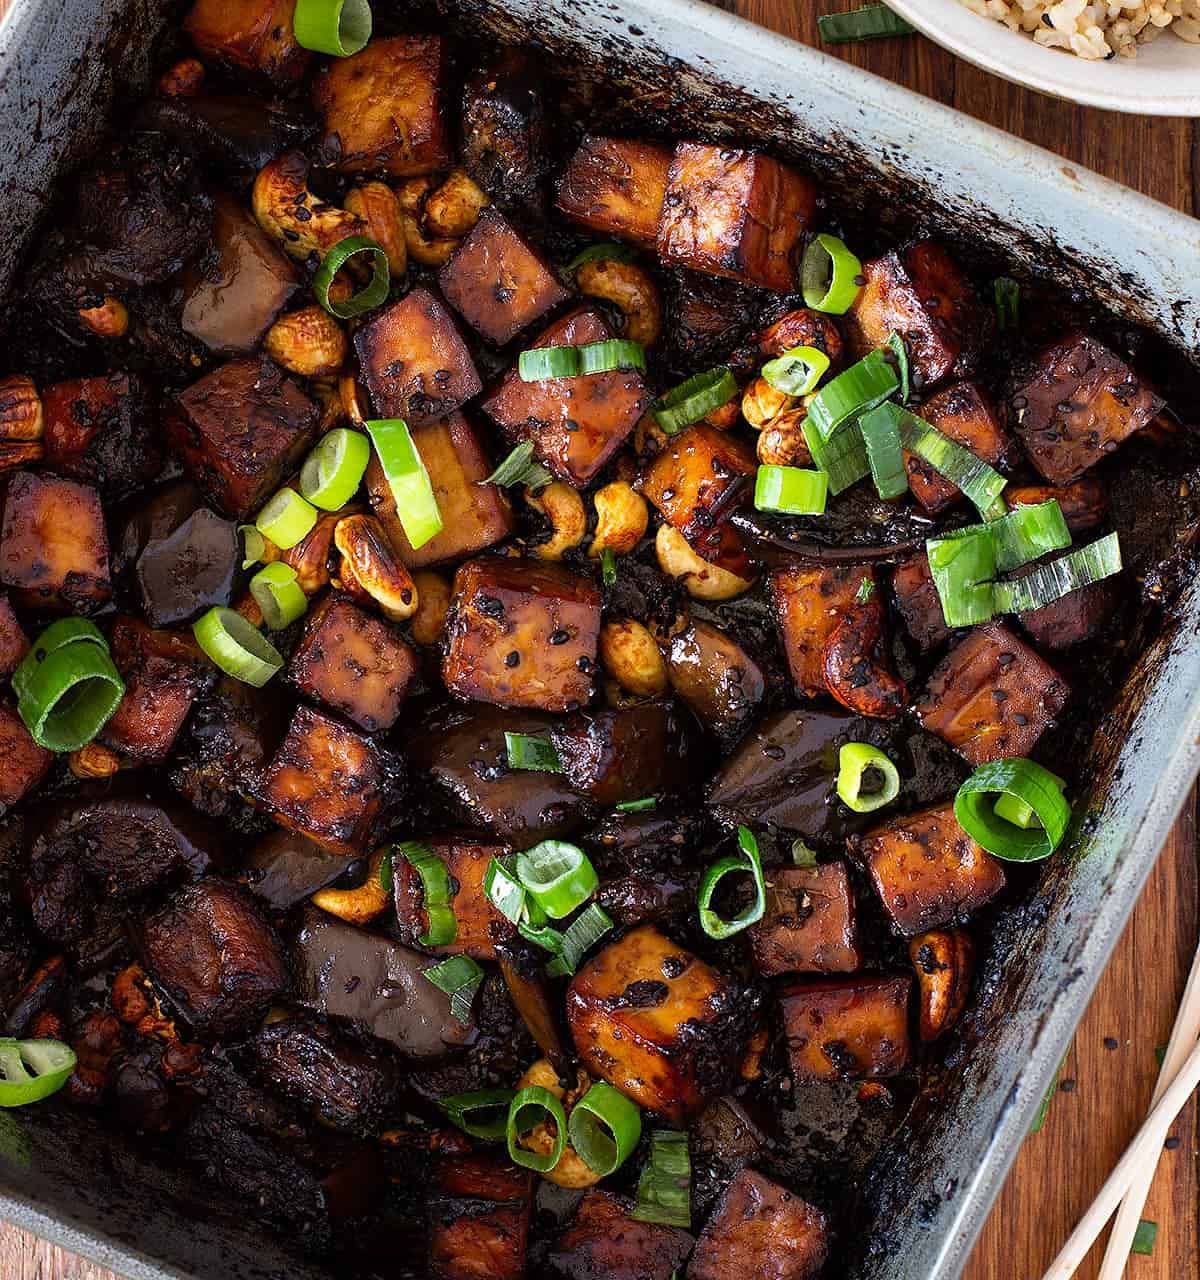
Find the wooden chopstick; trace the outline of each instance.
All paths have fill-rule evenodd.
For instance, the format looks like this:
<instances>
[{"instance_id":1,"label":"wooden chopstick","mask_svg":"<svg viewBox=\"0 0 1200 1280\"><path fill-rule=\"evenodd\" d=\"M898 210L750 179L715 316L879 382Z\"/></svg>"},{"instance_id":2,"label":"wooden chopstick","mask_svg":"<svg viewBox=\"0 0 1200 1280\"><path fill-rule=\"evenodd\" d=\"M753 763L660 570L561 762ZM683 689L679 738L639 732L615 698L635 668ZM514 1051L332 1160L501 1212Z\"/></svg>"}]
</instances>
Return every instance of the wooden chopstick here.
<instances>
[{"instance_id":1,"label":"wooden chopstick","mask_svg":"<svg viewBox=\"0 0 1200 1280\"><path fill-rule=\"evenodd\" d=\"M1091 1206L1046 1272L1043 1280L1070 1280L1128 1190L1135 1174L1146 1159L1155 1158L1173 1122L1200 1083L1200 1041L1191 1050L1176 1077L1167 1088Z\"/></svg>"}]
</instances>

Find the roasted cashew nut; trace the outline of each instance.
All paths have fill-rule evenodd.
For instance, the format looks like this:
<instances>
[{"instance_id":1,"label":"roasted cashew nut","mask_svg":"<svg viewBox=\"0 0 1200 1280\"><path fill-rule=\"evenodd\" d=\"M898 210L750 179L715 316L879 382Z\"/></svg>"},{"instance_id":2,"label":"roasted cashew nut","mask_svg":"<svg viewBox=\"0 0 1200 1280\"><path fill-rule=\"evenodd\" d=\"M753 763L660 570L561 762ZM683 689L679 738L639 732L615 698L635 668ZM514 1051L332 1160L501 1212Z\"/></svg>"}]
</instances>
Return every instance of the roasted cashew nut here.
<instances>
[{"instance_id":1,"label":"roasted cashew nut","mask_svg":"<svg viewBox=\"0 0 1200 1280\"><path fill-rule=\"evenodd\" d=\"M314 304L280 316L267 332L264 341L265 350L276 362L289 371L305 377L318 377L337 374L349 355L349 344L346 334L335 318L318 305Z\"/></svg>"},{"instance_id":2,"label":"roasted cashew nut","mask_svg":"<svg viewBox=\"0 0 1200 1280\"><path fill-rule=\"evenodd\" d=\"M756 451L759 462L765 465L776 465L806 467L812 465L812 456L803 433L802 425L807 416L807 409L801 406L780 414L760 431L757 441Z\"/></svg>"},{"instance_id":3,"label":"roasted cashew nut","mask_svg":"<svg viewBox=\"0 0 1200 1280\"><path fill-rule=\"evenodd\" d=\"M649 516L646 500L625 481L617 481L604 486L592 496L597 516L597 525L589 550L591 558L597 558L607 549L618 555L626 555L633 551L646 533Z\"/></svg>"},{"instance_id":4,"label":"roasted cashew nut","mask_svg":"<svg viewBox=\"0 0 1200 1280\"><path fill-rule=\"evenodd\" d=\"M32 379L22 373L0 379L0 440L8 442L29 442L41 440L44 435L44 418L42 400Z\"/></svg>"},{"instance_id":5,"label":"roasted cashew nut","mask_svg":"<svg viewBox=\"0 0 1200 1280\"><path fill-rule=\"evenodd\" d=\"M350 190L343 202L344 208L364 221L368 229L366 234L384 250L392 278L399 279L407 272L407 251L403 213L395 193L385 183L370 182Z\"/></svg>"},{"instance_id":6,"label":"roasted cashew nut","mask_svg":"<svg viewBox=\"0 0 1200 1280\"><path fill-rule=\"evenodd\" d=\"M424 203L424 226L433 237L457 239L464 237L474 228L482 212L491 202L490 197L461 169L454 169L438 187L426 195Z\"/></svg>"},{"instance_id":7,"label":"roasted cashew nut","mask_svg":"<svg viewBox=\"0 0 1200 1280\"><path fill-rule=\"evenodd\" d=\"M331 582L329 562L336 526L351 510L339 512L322 514L308 535L299 543L282 553L269 544L263 559L281 558L283 562L296 570L298 584L307 596L315 595Z\"/></svg>"},{"instance_id":8,"label":"roasted cashew nut","mask_svg":"<svg viewBox=\"0 0 1200 1280\"><path fill-rule=\"evenodd\" d=\"M418 594L418 607L412 618L411 631L414 640L423 645L434 645L441 637L452 596L451 585L442 575L426 570L413 574Z\"/></svg>"},{"instance_id":9,"label":"roasted cashew nut","mask_svg":"<svg viewBox=\"0 0 1200 1280\"><path fill-rule=\"evenodd\" d=\"M548 1059L542 1058L530 1066L518 1082L517 1090L532 1086L541 1086L553 1094L562 1104L568 1117L572 1106L590 1089L591 1079L581 1068L577 1071L575 1085L569 1090L564 1090L557 1072ZM601 1175L591 1170L568 1143L554 1167L540 1176L563 1188L580 1189L594 1185L601 1180ZM548 1123L543 1122L519 1137L519 1146L544 1156L553 1152L557 1136Z\"/></svg>"},{"instance_id":10,"label":"roasted cashew nut","mask_svg":"<svg viewBox=\"0 0 1200 1280\"><path fill-rule=\"evenodd\" d=\"M112 777L120 768L121 758L117 752L96 742L92 742L71 753L68 758L68 765L74 776L83 779L102 779Z\"/></svg>"},{"instance_id":11,"label":"roasted cashew nut","mask_svg":"<svg viewBox=\"0 0 1200 1280\"><path fill-rule=\"evenodd\" d=\"M206 72L202 63L197 58L185 58L171 66L160 78L158 85L159 94L166 97L193 97L200 93L204 83Z\"/></svg>"},{"instance_id":12,"label":"roasted cashew nut","mask_svg":"<svg viewBox=\"0 0 1200 1280\"><path fill-rule=\"evenodd\" d=\"M645 269L634 263L619 262L611 259L600 259L582 264L575 273L575 282L581 293L607 301L617 307L625 316L625 336L645 347L655 345L662 333L662 307L658 287Z\"/></svg>"},{"instance_id":13,"label":"roasted cashew nut","mask_svg":"<svg viewBox=\"0 0 1200 1280\"><path fill-rule=\"evenodd\" d=\"M124 303L112 295L105 295L102 303L94 307L80 309L78 315L81 323L95 335L102 338L118 338L124 336L129 327L130 319L128 310Z\"/></svg>"},{"instance_id":14,"label":"roasted cashew nut","mask_svg":"<svg viewBox=\"0 0 1200 1280\"><path fill-rule=\"evenodd\" d=\"M553 535L549 540L531 548L532 554L541 559L556 561L561 560L566 552L579 546L585 536L587 523L583 501L578 491L561 481L556 481L535 493L528 489L524 491L526 501L536 510L548 518L553 528Z\"/></svg>"},{"instance_id":15,"label":"roasted cashew nut","mask_svg":"<svg viewBox=\"0 0 1200 1280\"><path fill-rule=\"evenodd\" d=\"M618 622L605 622L600 629L598 651L602 666L626 692L641 697L655 697L667 692L668 674L666 664L658 645L650 631L641 622L628 619Z\"/></svg>"},{"instance_id":16,"label":"roasted cashew nut","mask_svg":"<svg viewBox=\"0 0 1200 1280\"><path fill-rule=\"evenodd\" d=\"M974 971L974 948L968 934L960 929L931 931L912 938L909 944L909 954L917 976L919 996L919 1033L922 1041L928 1043L937 1039L952 1027L963 1011L969 994Z\"/></svg>"},{"instance_id":17,"label":"roasted cashew nut","mask_svg":"<svg viewBox=\"0 0 1200 1280\"><path fill-rule=\"evenodd\" d=\"M312 904L348 923L356 925L366 925L383 912L391 903L391 896L383 884L381 870L384 858L388 852L388 846L383 846L372 855L365 880L357 888L346 890L327 888L319 891L311 897Z\"/></svg>"},{"instance_id":18,"label":"roasted cashew nut","mask_svg":"<svg viewBox=\"0 0 1200 1280\"><path fill-rule=\"evenodd\" d=\"M448 262L460 244L457 239L429 239L425 234L414 216L405 213L403 220L406 251L409 257L420 264L430 266L441 266Z\"/></svg>"},{"instance_id":19,"label":"roasted cashew nut","mask_svg":"<svg viewBox=\"0 0 1200 1280\"><path fill-rule=\"evenodd\" d=\"M325 202L308 190L309 161L302 151L290 150L270 161L255 177L251 202L254 215L262 229L279 242L288 254L297 260L306 261L313 256L321 257L347 236L368 234L367 224L354 213Z\"/></svg>"},{"instance_id":20,"label":"roasted cashew nut","mask_svg":"<svg viewBox=\"0 0 1200 1280\"><path fill-rule=\"evenodd\" d=\"M359 514L339 519L334 531L334 543L341 556L339 575L342 587L350 593L373 602L388 619L399 622L410 618L418 609L418 591L408 570L396 556L377 517Z\"/></svg>"},{"instance_id":21,"label":"roasted cashew nut","mask_svg":"<svg viewBox=\"0 0 1200 1280\"><path fill-rule=\"evenodd\" d=\"M700 557L679 531L666 523L658 528L655 544L659 565L665 574L679 580L692 598L714 601L730 599L750 589L754 583Z\"/></svg>"}]
</instances>

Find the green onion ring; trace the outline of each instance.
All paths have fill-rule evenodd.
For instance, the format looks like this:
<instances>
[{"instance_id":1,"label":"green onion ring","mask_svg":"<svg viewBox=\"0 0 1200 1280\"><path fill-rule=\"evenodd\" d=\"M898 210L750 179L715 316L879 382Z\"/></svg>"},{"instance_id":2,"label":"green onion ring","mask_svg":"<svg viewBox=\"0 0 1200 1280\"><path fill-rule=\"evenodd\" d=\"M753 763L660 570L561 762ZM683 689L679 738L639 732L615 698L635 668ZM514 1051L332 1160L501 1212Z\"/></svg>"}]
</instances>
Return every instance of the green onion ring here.
<instances>
[{"instance_id":1,"label":"green onion ring","mask_svg":"<svg viewBox=\"0 0 1200 1280\"><path fill-rule=\"evenodd\" d=\"M546 972L552 977L573 975L584 956L602 937L614 928L614 922L598 904L592 902L566 929L556 947L554 957L547 965Z\"/></svg>"},{"instance_id":2,"label":"green onion ring","mask_svg":"<svg viewBox=\"0 0 1200 1280\"><path fill-rule=\"evenodd\" d=\"M1077 590L1120 572L1123 566L1118 534L1114 532L1045 564L1040 565L1020 579L995 583L993 590L995 609L999 613L1027 612L1043 607Z\"/></svg>"},{"instance_id":3,"label":"green onion ring","mask_svg":"<svg viewBox=\"0 0 1200 1280\"><path fill-rule=\"evenodd\" d=\"M506 1122L506 1134L509 1157L515 1164L544 1173L554 1168L561 1158L566 1146L568 1129L565 1113L561 1102L551 1091L541 1086L528 1086L517 1091L510 1104ZM519 1137L548 1120L552 1121L556 1131L552 1152L545 1156L519 1146ZM537 1112L545 1113L534 1118Z\"/></svg>"},{"instance_id":4,"label":"green onion ring","mask_svg":"<svg viewBox=\"0 0 1200 1280\"><path fill-rule=\"evenodd\" d=\"M829 356L824 352L810 346L797 346L786 351L780 356L766 363L762 368L762 375L773 388L784 394L795 397L805 396L814 391L831 365Z\"/></svg>"},{"instance_id":5,"label":"green onion ring","mask_svg":"<svg viewBox=\"0 0 1200 1280\"><path fill-rule=\"evenodd\" d=\"M268 628L273 631L281 630L304 615L307 609L307 597L298 583L298 574L295 568L281 562L274 562L265 566L252 577L249 584L250 593L258 605Z\"/></svg>"},{"instance_id":6,"label":"green onion ring","mask_svg":"<svg viewBox=\"0 0 1200 1280\"><path fill-rule=\"evenodd\" d=\"M759 921L764 916L766 899L765 882L757 841L750 830L744 826L738 826L738 841L744 857L728 856L717 861L704 872L698 892L699 915L701 927L708 936L720 940L737 934ZM752 877L755 889L755 900L746 910L732 920L725 920L710 905L720 882L726 875L734 872L749 873Z\"/></svg>"},{"instance_id":7,"label":"green onion ring","mask_svg":"<svg viewBox=\"0 0 1200 1280\"><path fill-rule=\"evenodd\" d=\"M372 32L372 15L369 0L296 0L293 22L293 32L297 43L304 48L337 57L351 56L361 51L369 42Z\"/></svg>"},{"instance_id":8,"label":"green onion ring","mask_svg":"<svg viewBox=\"0 0 1200 1280\"><path fill-rule=\"evenodd\" d=\"M651 1135L651 1155L639 1178L635 1204L628 1215L635 1220L691 1229L690 1189L691 1167L687 1133L670 1130L654 1130Z\"/></svg>"},{"instance_id":9,"label":"green onion ring","mask_svg":"<svg viewBox=\"0 0 1200 1280\"><path fill-rule=\"evenodd\" d=\"M417 871L422 883L422 907L427 918L427 928L417 939L421 945L433 947L452 944L457 936L457 919L451 903L452 887L449 873L443 860L429 845L414 840L397 844L393 848Z\"/></svg>"},{"instance_id":10,"label":"green onion ring","mask_svg":"<svg viewBox=\"0 0 1200 1280\"><path fill-rule=\"evenodd\" d=\"M337 318L349 320L379 306L387 299L390 287L390 275L386 253L379 245L364 236L354 234L338 242L324 257L314 277L313 288L318 301L323 308ZM335 276L353 257L365 253L371 255L372 277L368 284L343 302L334 302L329 295Z\"/></svg>"},{"instance_id":11,"label":"green onion ring","mask_svg":"<svg viewBox=\"0 0 1200 1280\"><path fill-rule=\"evenodd\" d=\"M568 1129L571 1145L587 1167L602 1177L607 1177L624 1164L639 1142L642 1130L641 1112L637 1106L607 1082L596 1082L573 1107L568 1120Z\"/></svg>"},{"instance_id":12,"label":"green onion ring","mask_svg":"<svg viewBox=\"0 0 1200 1280\"><path fill-rule=\"evenodd\" d=\"M483 884L485 894L493 906L507 919L514 924L520 924L523 918L526 898L526 891L514 874L498 858L492 858L485 872Z\"/></svg>"},{"instance_id":13,"label":"green onion ring","mask_svg":"<svg viewBox=\"0 0 1200 1280\"><path fill-rule=\"evenodd\" d=\"M894 801L900 792L900 778L896 766L884 752L869 744L849 741L839 748L839 770L836 784L837 794L844 804L855 813L870 813ZM864 794L862 787L864 776L869 768L883 775L883 786L876 791Z\"/></svg>"},{"instance_id":14,"label":"green onion ring","mask_svg":"<svg viewBox=\"0 0 1200 1280\"><path fill-rule=\"evenodd\" d=\"M870 473L870 464L861 432L857 424L851 423L838 430L827 442L805 418L801 425L802 432L816 468L827 475L829 492L835 496Z\"/></svg>"},{"instance_id":15,"label":"green onion ring","mask_svg":"<svg viewBox=\"0 0 1200 1280\"><path fill-rule=\"evenodd\" d=\"M267 551L268 541L254 524L243 524L238 527L238 533L243 537L244 553L241 568L245 571L262 560Z\"/></svg>"},{"instance_id":16,"label":"green onion ring","mask_svg":"<svg viewBox=\"0 0 1200 1280\"><path fill-rule=\"evenodd\" d=\"M19 699L25 696L30 681L38 666L48 657L62 647L81 641L96 644L107 654L109 650L108 642L95 624L84 618L72 617L61 619L51 624L38 637L13 673L11 680L13 691Z\"/></svg>"},{"instance_id":17,"label":"green onion ring","mask_svg":"<svg viewBox=\"0 0 1200 1280\"><path fill-rule=\"evenodd\" d=\"M358 490L370 459L371 446L368 438L362 433L345 428L335 428L324 435L305 460L300 475L300 492L305 499L321 510L330 512L339 510L346 505Z\"/></svg>"},{"instance_id":18,"label":"green onion ring","mask_svg":"<svg viewBox=\"0 0 1200 1280\"><path fill-rule=\"evenodd\" d=\"M737 394L738 387L731 370L726 366L719 366L692 376L661 396L653 408L654 418L665 434L672 435L701 420L716 409L724 405Z\"/></svg>"},{"instance_id":19,"label":"green onion ring","mask_svg":"<svg viewBox=\"0 0 1200 1280\"><path fill-rule=\"evenodd\" d=\"M911 393L911 370L907 344L900 334L894 331L889 336L887 345L895 357L897 371L900 381L899 400L902 405L908 403Z\"/></svg>"},{"instance_id":20,"label":"green onion ring","mask_svg":"<svg viewBox=\"0 0 1200 1280\"><path fill-rule=\"evenodd\" d=\"M440 1100L437 1105L442 1109L453 1124L468 1135L486 1141L499 1141L505 1138L507 1127L507 1114L516 1090L501 1088L486 1088L449 1096ZM492 1119L472 1120L471 1115L476 1112L497 1113Z\"/></svg>"},{"instance_id":21,"label":"green onion ring","mask_svg":"<svg viewBox=\"0 0 1200 1280\"><path fill-rule=\"evenodd\" d=\"M617 563L615 553L611 547L606 547L601 551L600 563L602 583L606 587L611 587L616 583L618 575Z\"/></svg>"},{"instance_id":22,"label":"green onion ring","mask_svg":"<svg viewBox=\"0 0 1200 1280\"><path fill-rule=\"evenodd\" d=\"M284 486L272 496L260 511L254 524L263 537L273 543L282 550L288 550L300 543L311 531L317 522L318 514L317 509L292 488Z\"/></svg>"},{"instance_id":23,"label":"green onion ring","mask_svg":"<svg viewBox=\"0 0 1200 1280\"><path fill-rule=\"evenodd\" d=\"M283 667L283 658L271 643L241 615L228 608L212 607L193 624L194 637L207 657L224 673L242 682L258 688L264 685Z\"/></svg>"},{"instance_id":24,"label":"green onion ring","mask_svg":"<svg viewBox=\"0 0 1200 1280\"><path fill-rule=\"evenodd\" d=\"M412 549L419 549L443 529L443 520L424 461L416 447L406 422L401 419L367 420L364 425L372 443L395 502L398 518Z\"/></svg>"},{"instance_id":25,"label":"green onion ring","mask_svg":"<svg viewBox=\"0 0 1200 1280\"><path fill-rule=\"evenodd\" d=\"M554 346L533 348L521 352L518 358L518 375L522 381L532 382L635 369L643 371L647 368L644 347L628 339L608 339L580 346Z\"/></svg>"},{"instance_id":26,"label":"green onion ring","mask_svg":"<svg viewBox=\"0 0 1200 1280\"><path fill-rule=\"evenodd\" d=\"M829 476L825 472L764 463L757 468L753 502L758 510L794 515L823 515L826 508Z\"/></svg>"},{"instance_id":27,"label":"green onion ring","mask_svg":"<svg viewBox=\"0 0 1200 1280\"><path fill-rule=\"evenodd\" d=\"M996 572L995 545L986 526L972 526L941 538L927 540L926 548L928 563L947 626L952 628L976 625L990 620L995 612L993 584Z\"/></svg>"},{"instance_id":28,"label":"green onion ring","mask_svg":"<svg viewBox=\"0 0 1200 1280\"><path fill-rule=\"evenodd\" d=\"M861 287L862 263L847 247L841 239L829 234L818 234L807 246L801 268L802 290L806 306L821 313L843 315L855 302Z\"/></svg>"},{"instance_id":29,"label":"green onion ring","mask_svg":"<svg viewBox=\"0 0 1200 1280\"><path fill-rule=\"evenodd\" d=\"M954 802L955 816L960 826L982 847L994 856L1007 861L1025 862L1042 860L1050 856L1065 836L1071 818L1071 807L1065 798L1057 776L1028 758L1015 758L995 761L980 766L960 787ZM1007 821L994 810L997 793L1011 796L1029 806L1042 826L1024 828Z\"/></svg>"},{"instance_id":30,"label":"green onion ring","mask_svg":"<svg viewBox=\"0 0 1200 1280\"><path fill-rule=\"evenodd\" d=\"M68 1081L77 1063L76 1053L66 1044L53 1039L21 1040L0 1037L0 1108L17 1108L44 1100L60 1090Z\"/></svg>"},{"instance_id":31,"label":"green onion ring","mask_svg":"<svg viewBox=\"0 0 1200 1280\"><path fill-rule=\"evenodd\" d=\"M40 662L25 683L23 695L18 699L18 712L35 742L53 752L66 753L80 749L92 740L116 710L125 693L125 686L106 648L91 642L77 642L62 644Z\"/></svg>"},{"instance_id":32,"label":"green onion ring","mask_svg":"<svg viewBox=\"0 0 1200 1280\"><path fill-rule=\"evenodd\" d=\"M517 878L526 891L550 918L561 919L569 915L592 896L599 884L598 876L591 862L580 847L563 841L545 840L528 850L517 854L515 868Z\"/></svg>"},{"instance_id":33,"label":"green onion ring","mask_svg":"<svg viewBox=\"0 0 1200 1280\"><path fill-rule=\"evenodd\" d=\"M858 421L876 489L880 498L886 500L896 498L908 491L909 485L897 423L893 416L883 411L888 406L880 406L865 415Z\"/></svg>"},{"instance_id":34,"label":"green onion ring","mask_svg":"<svg viewBox=\"0 0 1200 1280\"><path fill-rule=\"evenodd\" d=\"M492 484L505 488L521 485L535 492L553 482L553 475L544 467L532 460L535 447L533 440L525 440L514 447L489 476L477 483L481 485Z\"/></svg>"}]
</instances>

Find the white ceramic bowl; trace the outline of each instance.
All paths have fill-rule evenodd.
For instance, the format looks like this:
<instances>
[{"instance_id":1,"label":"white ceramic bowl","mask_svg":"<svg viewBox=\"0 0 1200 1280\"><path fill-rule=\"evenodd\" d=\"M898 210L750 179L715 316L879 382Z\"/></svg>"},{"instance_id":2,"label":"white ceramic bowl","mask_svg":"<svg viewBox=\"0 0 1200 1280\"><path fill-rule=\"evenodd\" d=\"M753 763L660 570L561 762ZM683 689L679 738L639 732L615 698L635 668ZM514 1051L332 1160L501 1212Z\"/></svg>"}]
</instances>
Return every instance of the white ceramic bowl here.
<instances>
[{"instance_id":1,"label":"white ceramic bowl","mask_svg":"<svg viewBox=\"0 0 1200 1280\"><path fill-rule=\"evenodd\" d=\"M1038 45L1030 36L1015 32L1000 23L977 15L956 0L886 0L892 8L930 38L975 65L1011 81L1084 105L1131 113L1173 116L1200 117L1200 45L1190 44L1167 32L1139 48L1137 58L1116 57L1105 61L1092 61Z\"/></svg>"}]
</instances>

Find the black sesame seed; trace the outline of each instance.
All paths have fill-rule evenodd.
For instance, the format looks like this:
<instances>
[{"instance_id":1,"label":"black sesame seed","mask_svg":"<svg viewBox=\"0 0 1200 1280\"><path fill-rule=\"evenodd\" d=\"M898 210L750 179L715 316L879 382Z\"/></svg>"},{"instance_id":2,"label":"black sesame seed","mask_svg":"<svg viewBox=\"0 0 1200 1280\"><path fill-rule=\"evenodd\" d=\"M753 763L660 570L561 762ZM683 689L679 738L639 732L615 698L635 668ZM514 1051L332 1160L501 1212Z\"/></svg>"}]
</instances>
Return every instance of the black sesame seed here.
<instances>
[{"instance_id":1,"label":"black sesame seed","mask_svg":"<svg viewBox=\"0 0 1200 1280\"><path fill-rule=\"evenodd\" d=\"M1064 1079L1060 1084L1061 1091L1065 1093L1071 1093L1075 1091L1077 1086L1076 1080L1072 1079Z\"/></svg>"},{"instance_id":2,"label":"black sesame seed","mask_svg":"<svg viewBox=\"0 0 1200 1280\"><path fill-rule=\"evenodd\" d=\"M569 633L562 629L557 629L549 636L548 641L550 645L558 646L567 642L569 638Z\"/></svg>"},{"instance_id":3,"label":"black sesame seed","mask_svg":"<svg viewBox=\"0 0 1200 1280\"><path fill-rule=\"evenodd\" d=\"M1105 1049L1111 1051L1117 1050L1119 1047L1119 1041L1114 1037L1108 1036L1104 1038L1103 1043Z\"/></svg>"},{"instance_id":4,"label":"black sesame seed","mask_svg":"<svg viewBox=\"0 0 1200 1280\"><path fill-rule=\"evenodd\" d=\"M1181 1140L1177 1137L1172 1136L1166 1139L1164 1143L1165 1150L1176 1150L1181 1144Z\"/></svg>"},{"instance_id":5,"label":"black sesame seed","mask_svg":"<svg viewBox=\"0 0 1200 1280\"><path fill-rule=\"evenodd\" d=\"M505 665L509 668L513 668L519 665L520 661L520 653L514 650L509 652L505 658Z\"/></svg>"}]
</instances>

